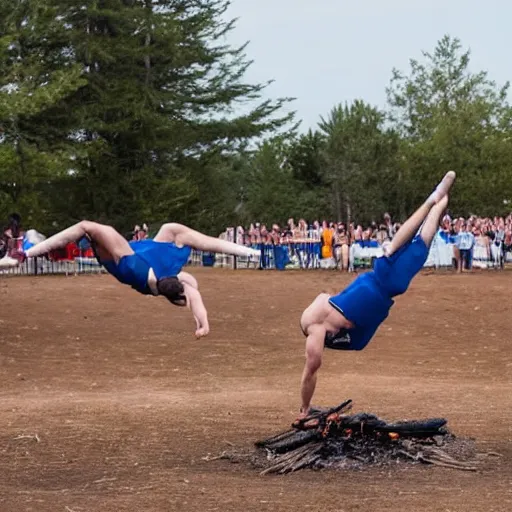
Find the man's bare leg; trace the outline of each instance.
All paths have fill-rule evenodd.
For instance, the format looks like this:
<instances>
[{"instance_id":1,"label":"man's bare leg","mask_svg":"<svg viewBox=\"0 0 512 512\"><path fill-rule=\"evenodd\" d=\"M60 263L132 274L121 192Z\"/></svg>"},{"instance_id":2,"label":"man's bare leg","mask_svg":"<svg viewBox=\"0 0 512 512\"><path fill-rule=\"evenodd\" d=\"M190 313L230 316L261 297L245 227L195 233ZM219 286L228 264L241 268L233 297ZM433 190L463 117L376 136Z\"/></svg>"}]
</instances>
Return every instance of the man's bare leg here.
<instances>
[{"instance_id":1,"label":"man's bare leg","mask_svg":"<svg viewBox=\"0 0 512 512\"><path fill-rule=\"evenodd\" d=\"M428 214L422 227L421 228L420 235L423 240L428 247L430 246L434 237L438 231L441 219L445 212L446 208L448 204L448 197L446 194L440 201L433 206Z\"/></svg>"},{"instance_id":2,"label":"man's bare leg","mask_svg":"<svg viewBox=\"0 0 512 512\"><path fill-rule=\"evenodd\" d=\"M344 243L341 247L341 254L342 270L348 270L349 266L349 246L345 244Z\"/></svg>"},{"instance_id":3,"label":"man's bare leg","mask_svg":"<svg viewBox=\"0 0 512 512\"><path fill-rule=\"evenodd\" d=\"M386 251L386 256L390 256L411 240L416 234L427 217L433 206L437 204L447 195L455 180L456 175L454 171L449 171L444 177L435 190L427 199L406 221L400 228L389 245Z\"/></svg>"},{"instance_id":4,"label":"man's bare leg","mask_svg":"<svg viewBox=\"0 0 512 512\"><path fill-rule=\"evenodd\" d=\"M462 260L460 250L459 251L458 247L455 246L453 247L455 262L456 260L457 272L460 273L462 272Z\"/></svg>"},{"instance_id":5,"label":"man's bare leg","mask_svg":"<svg viewBox=\"0 0 512 512\"><path fill-rule=\"evenodd\" d=\"M153 240L160 242L173 242L179 246L189 246L197 250L241 256L260 256L260 251L234 243L209 236L177 223L169 223L163 225Z\"/></svg>"},{"instance_id":6,"label":"man's bare leg","mask_svg":"<svg viewBox=\"0 0 512 512\"><path fill-rule=\"evenodd\" d=\"M26 251L25 256L30 257L40 256L56 249L64 247L69 243L76 242L86 235L95 245L95 249L100 259L106 260L112 260L117 263L121 257L134 253L127 241L112 227L88 221L82 221L50 237L36 245Z\"/></svg>"}]
</instances>

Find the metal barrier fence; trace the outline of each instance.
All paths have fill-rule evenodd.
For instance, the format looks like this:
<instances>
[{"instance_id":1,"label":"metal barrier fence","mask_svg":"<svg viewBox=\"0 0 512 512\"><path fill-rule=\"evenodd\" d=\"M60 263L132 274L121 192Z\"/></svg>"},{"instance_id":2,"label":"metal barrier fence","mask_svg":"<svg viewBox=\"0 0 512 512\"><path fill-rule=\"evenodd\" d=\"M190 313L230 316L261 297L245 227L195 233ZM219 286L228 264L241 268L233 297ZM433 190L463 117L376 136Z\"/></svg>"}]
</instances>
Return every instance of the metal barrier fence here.
<instances>
[{"instance_id":1,"label":"metal barrier fence","mask_svg":"<svg viewBox=\"0 0 512 512\"><path fill-rule=\"evenodd\" d=\"M26 275L64 275L93 274L106 273L106 270L99 264L95 258L78 257L71 260L60 260L56 261L50 260L44 257L29 258L20 266L4 270L0 270L0 276L5 275L21 276Z\"/></svg>"},{"instance_id":2,"label":"metal barrier fence","mask_svg":"<svg viewBox=\"0 0 512 512\"><path fill-rule=\"evenodd\" d=\"M219 254L203 253L193 249L188 264L190 266L195 266L237 269L303 269L336 268L337 264L333 259L321 259L321 244L317 242L302 242L280 245L261 245L253 247L263 251L260 261L250 261L246 258ZM18 267L0 271L0 275L59 275L97 274L106 272L96 259L79 255L73 259L53 261L45 257L30 259ZM504 252L498 247L492 245L488 248L476 246L473 252L473 266L480 269L501 268L507 263L512 263L512 252ZM349 247L349 270L353 271L372 267L374 259L382 256L382 248L373 242L368 242L363 245L356 243ZM454 251L453 244L447 243L440 237L436 237L431 247L425 268L454 268Z\"/></svg>"},{"instance_id":3,"label":"metal barrier fence","mask_svg":"<svg viewBox=\"0 0 512 512\"><path fill-rule=\"evenodd\" d=\"M254 245L253 248L262 250L262 257L259 263L250 262L245 258L222 255L204 255L198 252L193 252L189 263L196 266L212 266L224 268L245 269L249 268L270 269L305 269L336 268L339 264L333 259L321 259L321 242L300 242L280 245ZM505 263L512 263L512 252L503 252L502 247L492 244L488 247L476 245L473 251L472 264L474 268L484 269L503 268ZM348 267L350 271L372 267L373 260L383 255L383 249L372 240L361 244L357 243L352 244L348 251ZM453 243L446 242L441 236L436 236L432 244L424 268L448 269L455 267L455 256Z\"/></svg>"}]
</instances>

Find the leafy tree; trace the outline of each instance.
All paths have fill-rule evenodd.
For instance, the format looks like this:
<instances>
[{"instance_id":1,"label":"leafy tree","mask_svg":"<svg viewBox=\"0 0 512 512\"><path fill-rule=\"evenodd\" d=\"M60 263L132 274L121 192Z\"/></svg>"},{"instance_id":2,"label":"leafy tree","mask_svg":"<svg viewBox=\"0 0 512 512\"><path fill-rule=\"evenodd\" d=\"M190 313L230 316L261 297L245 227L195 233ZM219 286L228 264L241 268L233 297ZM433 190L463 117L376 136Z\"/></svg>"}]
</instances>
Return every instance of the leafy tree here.
<instances>
[{"instance_id":1,"label":"leafy tree","mask_svg":"<svg viewBox=\"0 0 512 512\"><path fill-rule=\"evenodd\" d=\"M325 137L324 157L326 162L324 178L331 188L333 204L337 219L349 221L353 218L363 221L368 221L379 218L385 209L394 174L392 163L396 149L396 136L384 129L384 113L358 99L351 104L339 105L333 108L327 118L322 118L318 128Z\"/></svg>"},{"instance_id":2,"label":"leafy tree","mask_svg":"<svg viewBox=\"0 0 512 512\"><path fill-rule=\"evenodd\" d=\"M432 184L448 169L455 169L461 178L458 182L453 204L455 210L464 214L476 210L481 213L499 210L503 200L512 197L510 181L512 169L510 162L511 109L506 100L509 83L500 88L483 72L470 72L470 50L463 51L460 40L445 36L436 46L433 53L423 52L423 61L411 60L409 75L395 70L388 91L392 122L403 138L400 181L402 210L409 210L428 193Z\"/></svg>"},{"instance_id":3,"label":"leafy tree","mask_svg":"<svg viewBox=\"0 0 512 512\"><path fill-rule=\"evenodd\" d=\"M325 162L323 156L323 151L325 147L325 139L319 131L313 131L310 129L307 133L300 136L291 146L289 158L289 163L293 170L293 176L298 180L313 187L325 186L324 173Z\"/></svg>"}]
</instances>

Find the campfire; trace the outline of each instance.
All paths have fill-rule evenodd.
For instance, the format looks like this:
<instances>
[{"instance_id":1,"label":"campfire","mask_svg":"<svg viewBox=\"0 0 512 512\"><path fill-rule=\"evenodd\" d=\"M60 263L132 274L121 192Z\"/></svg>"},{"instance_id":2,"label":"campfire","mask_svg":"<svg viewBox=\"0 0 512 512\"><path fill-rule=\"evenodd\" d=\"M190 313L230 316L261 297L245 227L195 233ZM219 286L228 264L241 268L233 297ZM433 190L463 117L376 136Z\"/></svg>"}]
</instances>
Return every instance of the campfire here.
<instances>
[{"instance_id":1,"label":"campfire","mask_svg":"<svg viewBox=\"0 0 512 512\"><path fill-rule=\"evenodd\" d=\"M478 462L474 442L468 439L458 438L446 429L447 420L443 418L435 418L420 420L411 420L389 423L370 413L347 414L352 406L352 400L347 400L338 406L327 410L316 410L309 416L294 423L292 429L256 443L256 452L243 455L239 453L223 454L215 459L229 459L235 462L249 459L251 463L260 469L262 474L274 473L283 474L305 469L358 469L371 465L382 466L403 463L422 463L468 471L476 471ZM500 454L488 453L487 456Z\"/></svg>"}]
</instances>

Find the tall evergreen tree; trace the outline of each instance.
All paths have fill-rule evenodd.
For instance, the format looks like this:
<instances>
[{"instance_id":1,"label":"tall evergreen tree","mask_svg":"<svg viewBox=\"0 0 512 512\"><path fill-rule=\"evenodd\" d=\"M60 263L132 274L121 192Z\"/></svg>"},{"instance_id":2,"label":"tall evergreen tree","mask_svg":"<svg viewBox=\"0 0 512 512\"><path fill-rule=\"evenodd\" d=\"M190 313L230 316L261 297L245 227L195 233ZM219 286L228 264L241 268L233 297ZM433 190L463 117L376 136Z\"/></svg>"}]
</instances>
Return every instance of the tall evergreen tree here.
<instances>
[{"instance_id":1,"label":"tall evergreen tree","mask_svg":"<svg viewBox=\"0 0 512 512\"><path fill-rule=\"evenodd\" d=\"M286 99L256 102L267 84L247 84L243 75L250 64L245 57L245 47L231 48L223 39L235 23L223 21L228 2L224 0L90 0L74 3L63 0L28 0L21 2L6 0L3 4L0 32L3 65L6 69L1 85L9 87L20 67L29 79L31 87L39 92L55 83L55 93L37 104L38 108L21 111L17 117L17 128L27 140L36 140L35 159L44 151L58 161L59 172L52 175L44 193L51 195L49 218L68 221L82 217L93 217L126 228L134 222L142 220L162 221L170 218L191 223L201 215L199 175L210 171L212 156L236 150L246 141L263 136L286 124L292 118L279 112ZM4 148L12 139L14 131L3 112L0 118L5 132ZM5 111L16 110L12 95L4 90L2 100L10 105ZM235 109L250 100L256 105L243 114L236 114ZM24 48L20 61L15 55L14 40Z\"/></svg>"},{"instance_id":2,"label":"tall evergreen tree","mask_svg":"<svg viewBox=\"0 0 512 512\"><path fill-rule=\"evenodd\" d=\"M392 187L394 171L393 163L396 150L396 136L384 128L384 113L360 100L356 100L353 104L339 105L333 108L327 118L322 118L319 127L326 139L324 153L325 163L325 179L331 188L333 204L337 219L349 222L355 218L361 221L368 221L379 218L385 210Z\"/></svg>"}]
</instances>

